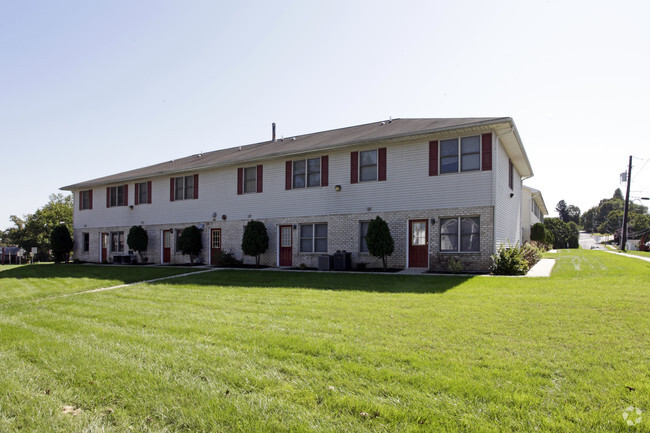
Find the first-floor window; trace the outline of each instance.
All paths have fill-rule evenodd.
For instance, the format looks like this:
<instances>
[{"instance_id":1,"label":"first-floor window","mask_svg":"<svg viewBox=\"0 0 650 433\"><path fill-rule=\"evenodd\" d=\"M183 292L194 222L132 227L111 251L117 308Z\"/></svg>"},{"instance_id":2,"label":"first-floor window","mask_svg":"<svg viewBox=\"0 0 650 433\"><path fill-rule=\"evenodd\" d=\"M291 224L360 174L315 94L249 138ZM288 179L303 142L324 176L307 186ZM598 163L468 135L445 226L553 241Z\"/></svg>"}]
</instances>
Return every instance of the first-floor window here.
<instances>
[{"instance_id":1,"label":"first-floor window","mask_svg":"<svg viewBox=\"0 0 650 433\"><path fill-rule=\"evenodd\" d=\"M460 217L456 218L440 218L440 248L441 252L471 252L480 251L480 221L479 217Z\"/></svg>"},{"instance_id":2,"label":"first-floor window","mask_svg":"<svg viewBox=\"0 0 650 433\"><path fill-rule=\"evenodd\" d=\"M83 244L83 250L84 252L88 252L89 250L89 233L84 233L82 234Z\"/></svg>"},{"instance_id":3,"label":"first-floor window","mask_svg":"<svg viewBox=\"0 0 650 433\"><path fill-rule=\"evenodd\" d=\"M364 221L360 222L360 244L359 251L362 253L368 253L369 251L367 244L366 238L368 229L369 223L368 221Z\"/></svg>"},{"instance_id":4,"label":"first-floor window","mask_svg":"<svg viewBox=\"0 0 650 433\"><path fill-rule=\"evenodd\" d=\"M123 252L124 248L124 232L111 232L111 251L114 252Z\"/></svg>"},{"instance_id":5,"label":"first-floor window","mask_svg":"<svg viewBox=\"0 0 650 433\"><path fill-rule=\"evenodd\" d=\"M306 224L300 226L300 251L305 253L318 252L327 252L327 224Z\"/></svg>"}]
</instances>

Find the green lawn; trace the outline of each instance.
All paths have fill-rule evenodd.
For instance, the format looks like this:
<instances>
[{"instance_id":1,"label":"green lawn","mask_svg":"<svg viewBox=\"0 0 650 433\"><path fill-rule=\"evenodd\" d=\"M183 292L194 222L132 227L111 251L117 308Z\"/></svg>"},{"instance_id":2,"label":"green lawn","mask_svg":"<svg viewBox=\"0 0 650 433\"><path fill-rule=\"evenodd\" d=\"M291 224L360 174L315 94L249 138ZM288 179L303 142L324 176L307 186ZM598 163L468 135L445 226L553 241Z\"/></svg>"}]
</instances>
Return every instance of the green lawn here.
<instances>
[{"instance_id":1,"label":"green lawn","mask_svg":"<svg viewBox=\"0 0 650 433\"><path fill-rule=\"evenodd\" d=\"M60 298L48 296L138 279L136 273L167 268L80 267L75 275L65 267L54 267L45 275L29 278L39 267L14 268L0 273L0 431L92 432L97 431L275 432L316 431L340 432L517 431L648 431L650 424L650 263L598 251L572 250L554 255L558 262L551 278L405 276L220 270L161 282ZM642 424L628 429L621 414L629 405L643 409ZM79 410L76 416L63 410ZM22 296L23 290L37 295Z\"/></svg>"}]
</instances>

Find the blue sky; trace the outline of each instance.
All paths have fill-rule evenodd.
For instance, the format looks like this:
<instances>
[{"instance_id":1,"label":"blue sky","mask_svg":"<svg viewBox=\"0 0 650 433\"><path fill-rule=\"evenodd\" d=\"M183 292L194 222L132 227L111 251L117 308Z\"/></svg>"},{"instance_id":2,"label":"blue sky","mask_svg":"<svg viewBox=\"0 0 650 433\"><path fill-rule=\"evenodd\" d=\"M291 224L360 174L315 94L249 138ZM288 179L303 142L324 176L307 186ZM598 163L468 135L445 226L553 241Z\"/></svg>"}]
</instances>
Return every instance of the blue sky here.
<instances>
[{"instance_id":1,"label":"blue sky","mask_svg":"<svg viewBox=\"0 0 650 433\"><path fill-rule=\"evenodd\" d=\"M0 173L4 186L0 193L0 230L10 226L9 216L33 213L61 186L205 151L269 140L271 122L278 123L278 135L289 136L393 118L510 116L515 120L536 176L525 183L541 190L551 213L560 198L585 210L621 186L618 175L626 169L629 154L634 156L632 196L650 196L650 148L647 135L650 94L650 25L650 3L645 1L380 1L274 2L160 1L0 1Z\"/></svg>"}]
</instances>

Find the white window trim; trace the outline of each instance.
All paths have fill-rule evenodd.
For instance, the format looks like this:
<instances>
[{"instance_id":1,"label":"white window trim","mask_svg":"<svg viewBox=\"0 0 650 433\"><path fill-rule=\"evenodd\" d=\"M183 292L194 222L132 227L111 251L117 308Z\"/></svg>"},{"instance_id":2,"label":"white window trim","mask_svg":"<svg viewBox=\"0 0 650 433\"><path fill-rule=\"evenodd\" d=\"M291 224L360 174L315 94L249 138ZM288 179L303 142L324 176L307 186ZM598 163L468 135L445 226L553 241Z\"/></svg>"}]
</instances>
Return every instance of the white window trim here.
<instances>
[{"instance_id":1,"label":"white window trim","mask_svg":"<svg viewBox=\"0 0 650 433\"><path fill-rule=\"evenodd\" d=\"M442 215L439 219L439 244L438 249L441 254L477 254L481 253L480 245L481 235L480 223L481 219L480 215L463 215L455 217L453 216L442 217ZM461 250L462 233L461 230L461 218L474 218L478 219L479 231L478 230L479 242L479 250ZM442 239L443 233L441 232L443 223L441 221L448 219L457 219L457 250L442 250Z\"/></svg>"},{"instance_id":2,"label":"white window trim","mask_svg":"<svg viewBox=\"0 0 650 433\"><path fill-rule=\"evenodd\" d=\"M301 189L321 187L322 185L322 156L317 157L293 160L292 161L291 175L292 189ZM309 173L309 167L308 160L318 159L319 163L319 181L318 185L308 185ZM305 185L301 187L302 186L295 186L295 162L303 161L305 164L305 174L304 172L305 180Z\"/></svg>"},{"instance_id":3,"label":"white window trim","mask_svg":"<svg viewBox=\"0 0 650 433\"><path fill-rule=\"evenodd\" d=\"M244 167L242 173L242 193L245 194L252 194L257 193L257 166L252 166L248 167ZM246 175L247 170L252 170L255 175L254 176L254 187L252 191L248 191L246 190L246 186L247 182Z\"/></svg>"},{"instance_id":4,"label":"white window trim","mask_svg":"<svg viewBox=\"0 0 650 433\"><path fill-rule=\"evenodd\" d=\"M458 159L458 170L450 172L442 172L442 141L454 140L454 138L445 138L438 140L438 175L447 175L464 173L479 172L483 170L482 159L483 153L482 138L482 134L473 134L471 135L461 136L455 138L457 141L457 153L456 155ZM461 144L463 138L475 137L479 136L479 168L470 170L462 170L462 148Z\"/></svg>"},{"instance_id":5,"label":"white window trim","mask_svg":"<svg viewBox=\"0 0 650 433\"><path fill-rule=\"evenodd\" d=\"M374 149L359 150L357 173L358 171L358 183L367 182L377 182L379 179L379 147ZM375 168L375 179L365 180L362 179L362 164L361 166L362 159L361 154L364 152L369 152L374 150L376 159Z\"/></svg>"},{"instance_id":6,"label":"white window trim","mask_svg":"<svg viewBox=\"0 0 650 433\"><path fill-rule=\"evenodd\" d=\"M299 247L299 254L318 254L320 255L327 254L329 247L329 230L328 223L324 222L318 222L316 223L308 223L300 224L299 229L298 237ZM316 232L315 225L325 225L327 230L327 235L324 239L326 240L328 249L324 251L315 251L316 243L316 239L323 239L322 237L316 238ZM312 226L312 251L302 251L302 226Z\"/></svg>"}]
</instances>

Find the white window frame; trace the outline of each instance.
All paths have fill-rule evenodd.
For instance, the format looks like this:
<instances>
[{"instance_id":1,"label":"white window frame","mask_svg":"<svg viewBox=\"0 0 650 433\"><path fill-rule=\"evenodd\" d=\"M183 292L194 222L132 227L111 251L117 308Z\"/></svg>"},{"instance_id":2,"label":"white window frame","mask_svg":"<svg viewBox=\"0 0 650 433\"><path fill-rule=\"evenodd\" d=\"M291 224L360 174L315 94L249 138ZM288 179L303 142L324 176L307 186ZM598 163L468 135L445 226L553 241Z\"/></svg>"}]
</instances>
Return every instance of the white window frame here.
<instances>
[{"instance_id":1,"label":"white window frame","mask_svg":"<svg viewBox=\"0 0 650 433\"><path fill-rule=\"evenodd\" d=\"M359 182L371 182L378 181L379 175L379 149L370 149L368 150L359 151L358 164L358 178ZM362 153L374 152L375 156L375 164L362 165L362 159L363 161ZM374 166L374 178L366 179L363 178L363 172L362 167L372 167Z\"/></svg>"},{"instance_id":2,"label":"white window frame","mask_svg":"<svg viewBox=\"0 0 650 433\"><path fill-rule=\"evenodd\" d=\"M116 231L114 232L110 232L110 244L111 246L110 250L113 254L114 252L118 253L123 253L125 245L124 244L125 239L124 238L124 232L122 231ZM117 243L118 248L116 249L114 248L116 243ZM117 242L115 239L117 236Z\"/></svg>"},{"instance_id":3,"label":"white window frame","mask_svg":"<svg viewBox=\"0 0 650 433\"><path fill-rule=\"evenodd\" d=\"M308 224L301 224L299 228L300 229L299 236L299 249L300 253L309 254L320 254L327 253L328 245L328 235L329 235L327 223L312 223ZM326 237L316 237L316 226L325 226L326 233ZM303 249L303 239L311 239L311 251L307 251ZM316 250L316 241L325 239L325 250ZM303 227L307 226L312 226L311 236L309 237L303 236Z\"/></svg>"},{"instance_id":4,"label":"white window frame","mask_svg":"<svg viewBox=\"0 0 650 433\"><path fill-rule=\"evenodd\" d=\"M252 166L250 167L245 167L242 174L243 178L242 180L243 184L243 194L252 193L257 193L257 166ZM247 173L251 172L253 173L253 177L247 180ZM252 186L250 189L248 186L248 182L252 182Z\"/></svg>"},{"instance_id":5,"label":"white window frame","mask_svg":"<svg viewBox=\"0 0 650 433\"><path fill-rule=\"evenodd\" d=\"M439 231L440 239L439 248L441 253L479 253L481 247L480 242L481 238L480 221L480 216L474 215L472 216L446 217L441 217L439 223L440 228ZM448 236L452 234L443 234L442 229L445 225L446 220L456 220L456 241L457 249L443 249L443 236ZM478 236L478 249L468 250L464 250L462 247L462 242L463 236L470 236L474 234ZM466 218L476 220L478 232L462 233L462 220Z\"/></svg>"},{"instance_id":6,"label":"white window frame","mask_svg":"<svg viewBox=\"0 0 650 433\"><path fill-rule=\"evenodd\" d=\"M359 253L364 254L369 254L369 251L366 240L367 231L370 221L359 221ZM366 235L364 235L363 227L364 223L367 227L366 228ZM365 245L365 251L364 248L364 243Z\"/></svg>"},{"instance_id":7,"label":"white window frame","mask_svg":"<svg viewBox=\"0 0 650 433\"><path fill-rule=\"evenodd\" d=\"M81 203L80 210L89 210L91 209L91 205L90 196L91 190L84 190L80 191L80 199Z\"/></svg>"},{"instance_id":8,"label":"white window frame","mask_svg":"<svg viewBox=\"0 0 650 433\"><path fill-rule=\"evenodd\" d=\"M292 188L295 189L301 188L320 187L322 183L322 157L316 157L314 158L308 158L297 160L292 161ZM304 182L303 186L297 186L295 180L297 175L295 171L296 165L299 162L304 163L304 173L301 174L304 178ZM318 171L316 172L312 171L311 173L309 170L309 162L314 160L318 160ZM310 174L314 174L318 173L318 184L309 184Z\"/></svg>"},{"instance_id":9,"label":"white window frame","mask_svg":"<svg viewBox=\"0 0 650 433\"><path fill-rule=\"evenodd\" d=\"M83 232L82 235L82 251L85 252L89 252L90 250L90 234L87 232Z\"/></svg>"},{"instance_id":10,"label":"white window frame","mask_svg":"<svg viewBox=\"0 0 650 433\"><path fill-rule=\"evenodd\" d=\"M126 185L119 185L110 187L109 188L109 198L108 202L110 207L115 207L126 206L127 204L124 199ZM119 195L121 190L121 196Z\"/></svg>"},{"instance_id":11,"label":"white window frame","mask_svg":"<svg viewBox=\"0 0 650 433\"><path fill-rule=\"evenodd\" d=\"M444 139L439 140L438 159L438 172L441 174L462 173L466 172L481 171L482 167L482 144L481 135L471 135L454 138ZM450 158L453 156L442 156L442 150L443 142L449 142L452 141L456 141L457 149L455 154L456 162L456 171L443 171L443 166L442 162L443 158ZM478 138L478 152L472 152L462 153L462 143L463 139L474 138ZM478 154L478 168L467 169L463 169L463 156Z\"/></svg>"},{"instance_id":12,"label":"white window frame","mask_svg":"<svg viewBox=\"0 0 650 433\"><path fill-rule=\"evenodd\" d=\"M194 175L188 175L174 178L174 201L194 199L194 191L196 187L194 184ZM190 178L191 180L191 190L188 185Z\"/></svg>"},{"instance_id":13,"label":"white window frame","mask_svg":"<svg viewBox=\"0 0 650 433\"><path fill-rule=\"evenodd\" d=\"M148 204L149 200L149 191L148 184L149 186L148 180L144 182L138 183L138 204ZM144 201L143 198L143 193L144 195Z\"/></svg>"}]
</instances>

